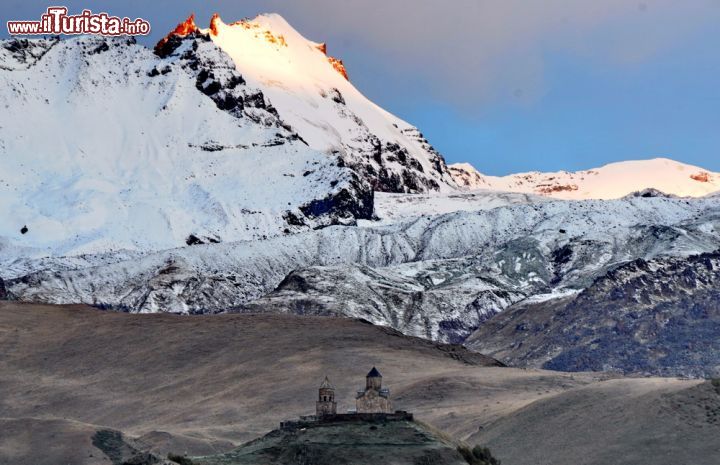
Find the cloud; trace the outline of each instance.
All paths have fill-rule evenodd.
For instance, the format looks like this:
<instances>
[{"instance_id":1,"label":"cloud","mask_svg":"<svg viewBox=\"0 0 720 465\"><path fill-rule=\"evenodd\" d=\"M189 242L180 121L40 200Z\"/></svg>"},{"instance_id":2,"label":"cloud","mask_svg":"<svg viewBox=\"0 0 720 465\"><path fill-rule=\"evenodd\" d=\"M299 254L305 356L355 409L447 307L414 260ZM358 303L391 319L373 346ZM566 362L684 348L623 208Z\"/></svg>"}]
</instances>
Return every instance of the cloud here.
<instances>
[{"instance_id":1,"label":"cloud","mask_svg":"<svg viewBox=\"0 0 720 465\"><path fill-rule=\"evenodd\" d=\"M475 105L494 99L512 99L525 104L540 98L546 90L544 76L547 53L566 53L602 66L636 66L654 58L686 39L701 24L710 24L720 19L720 2L713 0L458 0L444 2L429 0L367 0L362 2L346 0L314 0L299 2L269 1L262 4L283 14L304 33L303 27L313 33L312 39L338 42L354 56L359 48L374 59L361 59L374 70L354 70L361 73L365 71L401 82L412 80L411 87L421 86L429 97L462 105ZM362 78L378 91L367 75Z\"/></svg>"}]
</instances>

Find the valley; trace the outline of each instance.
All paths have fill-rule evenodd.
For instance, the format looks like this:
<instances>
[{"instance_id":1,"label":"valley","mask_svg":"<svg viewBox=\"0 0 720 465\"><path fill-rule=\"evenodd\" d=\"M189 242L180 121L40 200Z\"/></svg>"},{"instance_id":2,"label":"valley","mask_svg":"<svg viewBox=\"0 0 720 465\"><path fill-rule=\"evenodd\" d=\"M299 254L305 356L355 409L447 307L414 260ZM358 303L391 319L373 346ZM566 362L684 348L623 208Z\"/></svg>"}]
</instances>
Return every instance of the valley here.
<instances>
[{"instance_id":1,"label":"valley","mask_svg":"<svg viewBox=\"0 0 720 465\"><path fill-rule=\"evenodd\" d=\"M280 422L313 412L318 385L327 374L335 385L340 409L345 412L369 365L380 366L396 407L414 412L416 418L469 443L486 443L503 463L534 464L539 456L558 464L574 464L581 455L588 464L604 464L609 456L618 463L632 463L631 458L641 454L650 460L686 460L709 465L718 447L715 441L720 425L709 412L720 404L720 397L707 381L664 378L627 378L601 373L572 373L503 367L493 360L458 346L442 345L351 319L273 315L217 315L213 316L141 315L98 311L87 307L2 303L0 307L0 440L0 456L5 464L57 465L57 456L76 464L110 463L91 442L98 430L121 431L129 444L164 457L169 452L197 456L224 453L277 427ZM579 424L592 424L592 431L606 431L608 442L587 441L588 430ZM669 451L665 434L683 438L684 447ZM540 432L524 433L530 424ZM543 423L535 423L538 414L544 415Z\"/></svg>"}]
</instances>

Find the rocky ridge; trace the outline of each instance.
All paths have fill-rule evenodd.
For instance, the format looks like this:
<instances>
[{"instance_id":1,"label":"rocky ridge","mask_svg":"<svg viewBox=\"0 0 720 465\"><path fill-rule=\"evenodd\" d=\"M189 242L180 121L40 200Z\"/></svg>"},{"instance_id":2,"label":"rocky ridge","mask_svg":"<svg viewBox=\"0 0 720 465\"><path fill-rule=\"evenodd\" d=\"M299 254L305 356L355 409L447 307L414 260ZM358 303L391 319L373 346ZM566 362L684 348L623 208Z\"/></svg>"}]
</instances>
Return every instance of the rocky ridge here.
<instances>
[{"instance_id":1,"label":"rocky ridge","mask_svg":"<svg viewBox=\"0 0 720 465\"><path fill-rule=\"evenodd\" d=\"M492 355L514 366L532 366L565 371L611 371L669 376L720 377L720 348L715 337L720 330L720 251L683 258L671 257L657 258L649 261L638 259L622 265L598 277L591 285L575 295L541 302L527 302L512 306L482 327L465 341L468 346Z\"/></svg>"},{"instance_id":2,"label":"rocky ridge","mask_svg":"<svg viewBox=\"0 0 720 465\"><path fill-rule=\"evenodd\" d=\"M579 291L591 285L594 280L623 263L640 258L648 260L658 257L683 257L718 249L720 213L716 199L631 198L615 201L547 202L416 218L376 227L335 227L262 241L231 244L210 244L147 255L142 258L86 268L55 272L44 271L6 280L6 288L13 299L59 303L82 302L101 307L136 312L216 313L222 311L304 313L355 317L396 328L406 333L443 341L461 342L486 320L511 305L529 298L546 298Z\"/></svg>"}]
</instances>

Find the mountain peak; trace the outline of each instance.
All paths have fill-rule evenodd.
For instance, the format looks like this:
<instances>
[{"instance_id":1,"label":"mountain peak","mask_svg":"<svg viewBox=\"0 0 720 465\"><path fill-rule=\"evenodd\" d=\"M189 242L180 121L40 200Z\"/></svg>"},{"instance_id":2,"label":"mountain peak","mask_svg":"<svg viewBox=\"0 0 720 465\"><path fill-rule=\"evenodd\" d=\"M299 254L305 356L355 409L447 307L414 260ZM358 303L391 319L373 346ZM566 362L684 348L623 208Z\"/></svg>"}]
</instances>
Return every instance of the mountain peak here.
<instances>
[{"instance_id":1,"label":"mountain peak","mask_svg":"<svg viewBox=\"0 0 720 465\"><path fill-rule=\"evenodd\" d=\"M198 29L194 21L195 17L194 13L189 15L187 19L183 22L178 24L173 32L174 34L181 35L186 35L198 30Z\"/></svg>"},{"instance_id":2,"label":"mountain peak","mask_svg":"<svg viewBox=\"0 0 720 465\"><path fill-rule=\"evenodd\" d=\"M155 45L154 51L160 55L165 46L170 40L173 37L184 37L199 30L195 23L195 16L194 13L189 15L187 19L176 26L174 30L169 33Z\"/></svg>"},{"instance_id":3,"label":"mountain peak","mask_svg":"<svg viewBox=\"0 0 720 465\"><path fill-rule=\"evenodd\" d=\"M273 46L288 47L287 37L293 37L293 42L298 46L310 46L309 48L322 53L323 59L333 69L344 78L349 81L348 73L343 60L327 55L327 45L323 43L315 43L305 38L298 32L280 15L276 13L261 14L252 19L246 18L228 24L224 22L218 13L214 13L211 18L207 29L199 29L195 22L195 15L191 14L186 20L180 23L155 45L155 52L161 56L167 55L166 44L173 38L183 38L193 33L203 33L208 34L212 37L217 37L222 33L229 31L235 32L239 29L254 39L260 39L261 43L267 43Z\"/></svg>"},{"instance_id":4,"label":"mountain peak","mask_svg":"<svg viewBox=\"0 0 720 465\"><path fill-rule=\"evenodd\" d=\"M369 100L349 81L348 72L343 61L327 54L327 44L307 39L278 14L263 14L233 22L226 22L217 13L211 17L208 29L198 29L192 16L175 28L156 48L156 53L163 58L176 50L184 36L201 35L203 41L209 41L231 59L237 71L250 87L262 90L263 95L277 112L284 123L312 148L343 159L343 163L369 181L375 190L394 192L424 192L430 190L450 190L455 187L442 158L416 128L390 114Z\"/></svg>"},{"instance_id":5,"label":"mountain peak","mask_svg":"<svg viewBox=\"0 0 720 465\"><path fill-rule=\"evenodd\" d=\"M281 48L286 48L292 43L295 53L309 49L314 52L319 51L324 55L323 60L330 65L339 74L349 81L347 70L342 60L332 56L327 55L327 45L313 42L305 38L288 23L283 17L275 13L257 15L254 19L246 18L230 23L225 23L216 12L211 18L209 28L200 32L208 32L214 38L224 35L232 36L234 41L243 42L243 47L251 49L269 45L277 51ZM179 35L180 26L170 34ZM272 53L265 48L264 53ZM309 61L306 56L302 61Z\"/></svg>"},{"instance_id":6,"label":"mountain peak","mask_svg":"<svg viewBox=\"0 0 720 465\"><path fill-rule=\"evenodd\" d=\"M211 18L209 28L212 35L217 35L218 33L218 25L223 22L222 21L218 13L214 13L212 17Z\"/></svg>"}]
</instances>

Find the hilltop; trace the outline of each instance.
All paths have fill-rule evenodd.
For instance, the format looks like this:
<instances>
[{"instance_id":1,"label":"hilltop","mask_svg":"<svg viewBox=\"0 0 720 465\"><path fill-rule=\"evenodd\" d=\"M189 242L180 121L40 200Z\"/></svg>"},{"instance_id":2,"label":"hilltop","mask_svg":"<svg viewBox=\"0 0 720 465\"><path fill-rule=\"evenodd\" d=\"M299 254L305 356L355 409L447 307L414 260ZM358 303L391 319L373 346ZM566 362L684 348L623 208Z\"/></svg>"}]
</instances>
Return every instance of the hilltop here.
<instances>
[{"instance_id":1,"label":"hilltop","mask_svg":"<svg viewBox=\"0 0 720 465\"><path fill-rule=\"evenodd\" d=\"M468 465L458 450L456 444L412 420L353 420L305 424L301 427L275 430L230 452L216 456L192 458L192 463L200 465L281 465L293 463L320 465L364 465L376 463L403 465L431 464Z\"/></svg>"}]
</instances>

